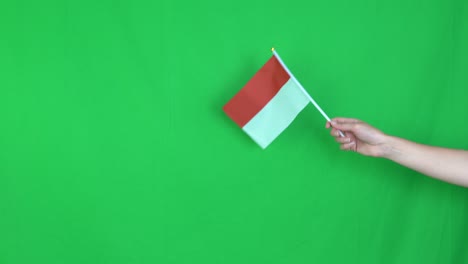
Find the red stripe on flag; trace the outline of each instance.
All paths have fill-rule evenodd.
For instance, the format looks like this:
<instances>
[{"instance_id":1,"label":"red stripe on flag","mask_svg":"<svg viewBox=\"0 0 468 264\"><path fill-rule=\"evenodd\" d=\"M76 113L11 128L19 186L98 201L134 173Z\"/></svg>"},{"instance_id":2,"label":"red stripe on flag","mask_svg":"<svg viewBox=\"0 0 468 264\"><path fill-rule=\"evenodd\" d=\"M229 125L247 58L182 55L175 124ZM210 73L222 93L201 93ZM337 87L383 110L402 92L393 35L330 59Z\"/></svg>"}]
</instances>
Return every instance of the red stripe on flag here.
<instances>
[{"instance_id":1,"label":"red stripe on flag","mask_svg":"<svg viewBox=\"0 0 468 264\"><path fill-rule=\"evenodd\" d=\"M272 56L265 64L231 100L222 108L230 118L241 127L248 123L278 92L284 84L291 78L278 61L275 56Z\"/></svg>"}]
</instances>

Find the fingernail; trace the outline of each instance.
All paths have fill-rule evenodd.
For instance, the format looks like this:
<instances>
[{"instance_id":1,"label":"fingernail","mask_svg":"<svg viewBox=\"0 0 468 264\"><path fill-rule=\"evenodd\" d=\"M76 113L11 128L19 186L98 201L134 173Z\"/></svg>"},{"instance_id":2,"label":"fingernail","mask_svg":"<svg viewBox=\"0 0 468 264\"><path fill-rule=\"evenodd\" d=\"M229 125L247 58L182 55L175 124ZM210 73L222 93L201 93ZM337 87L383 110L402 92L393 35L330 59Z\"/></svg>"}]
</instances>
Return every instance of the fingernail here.
<instances>
[{"instance_id":1,"label":"fingernail","mask_svg":"<svg viewBox=\"0 0 468 264\"><path fill-rule=\"evenodd\" d=\"M334 121L329 122L333 125L334 125L338 124Z\"/></svg>"}]
</instances>

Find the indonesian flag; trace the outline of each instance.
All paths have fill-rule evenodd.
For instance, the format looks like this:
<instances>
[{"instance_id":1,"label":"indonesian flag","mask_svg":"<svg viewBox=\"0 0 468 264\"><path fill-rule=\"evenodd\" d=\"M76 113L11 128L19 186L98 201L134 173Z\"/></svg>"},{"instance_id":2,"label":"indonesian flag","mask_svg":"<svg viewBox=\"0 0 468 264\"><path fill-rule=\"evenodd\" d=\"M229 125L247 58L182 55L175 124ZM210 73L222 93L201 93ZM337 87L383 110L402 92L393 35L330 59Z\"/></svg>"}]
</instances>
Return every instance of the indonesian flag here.
<instances>
[{"instance_id":1,"label":"indonesian flag","mask_svg":"<svg viewBox=\"0 0 468 264\"><path fill-rule=\"evenodd\" d=\"M293 76L290 76L280 60L274 54L255 75L248 82L223 108L226 114L254 140L259 145L264 149L288 127L302 110L308 105L309 99L306 95L306 93Z\"/></svg>"}]
</instances>

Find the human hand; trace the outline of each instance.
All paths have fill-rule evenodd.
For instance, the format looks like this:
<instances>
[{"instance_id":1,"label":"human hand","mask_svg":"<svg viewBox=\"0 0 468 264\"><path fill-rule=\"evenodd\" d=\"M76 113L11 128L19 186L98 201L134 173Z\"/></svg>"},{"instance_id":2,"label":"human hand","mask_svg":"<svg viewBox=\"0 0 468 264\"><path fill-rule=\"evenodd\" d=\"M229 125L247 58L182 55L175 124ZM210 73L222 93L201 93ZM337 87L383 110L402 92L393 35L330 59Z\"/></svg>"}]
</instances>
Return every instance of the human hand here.
<instances>
[{"instance_id":1,"label":"human hand","mask_svg":"<svg viewBox=\"0 0 468 264\"><path fill-rule=\"evenodd\" d=\"M335 118L326 123L326 128L332 128L330 133L336 140L339 143L342 150L354 151L367 156L382 157L387 149L386 144L388 136L379 130L360 120L348 118ZM340 138L339 131L344 132L345 136Z\"/></svg>"}]
</instances>

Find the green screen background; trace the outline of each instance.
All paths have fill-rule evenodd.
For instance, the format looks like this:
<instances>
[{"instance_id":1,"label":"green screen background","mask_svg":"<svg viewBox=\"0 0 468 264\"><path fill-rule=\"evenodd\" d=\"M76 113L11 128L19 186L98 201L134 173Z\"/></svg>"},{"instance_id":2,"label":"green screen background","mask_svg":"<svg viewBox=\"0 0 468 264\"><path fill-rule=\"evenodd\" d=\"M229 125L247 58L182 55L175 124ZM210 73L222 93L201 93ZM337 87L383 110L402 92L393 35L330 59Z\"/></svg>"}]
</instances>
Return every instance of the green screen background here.
<instances>
[{"instance_id":1,"label":"green screen background","mask_svg":"<svg viewBox=\"0 0 468 264\"><path fill-rule=\"evenodd\" d=\"M5 0L0 8L0 264L35 263L175 263L468 263L468 194L466 189L437 181L385 160L365 157L340 151L324 127L325 121L312 105L308 106L285 132L264 151L259 147L224 114L221 108L271 56L270 48L274 46L297 78L330 116L347 116L363 119L388 133L431 145L468 149L468 92L468 3L461 0L415 0L213 1L43 1Z\"/></svg>"}]
</instances>

